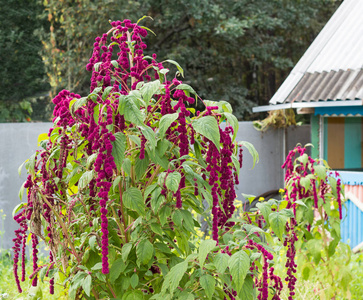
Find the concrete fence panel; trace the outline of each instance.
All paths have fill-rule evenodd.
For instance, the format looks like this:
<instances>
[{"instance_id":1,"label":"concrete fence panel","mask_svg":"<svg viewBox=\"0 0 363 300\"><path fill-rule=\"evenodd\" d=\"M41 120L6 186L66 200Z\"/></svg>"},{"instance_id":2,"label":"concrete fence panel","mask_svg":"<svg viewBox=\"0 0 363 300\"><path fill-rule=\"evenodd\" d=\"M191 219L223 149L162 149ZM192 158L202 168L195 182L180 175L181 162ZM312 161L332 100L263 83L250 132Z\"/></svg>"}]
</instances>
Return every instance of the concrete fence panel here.
<instances>
[{"instance_id":1,"label":"concrete fence panel","mask_svg":"<svg viewBox=\"0 0 363 300\"><path fill-rule=\"evenodd\" d=\"M277 130L272 130L262 133L254 129L251 122L240 122L237 137L237 141L247 141L253 144L258 152L260 160L253 170L253 165L251 156L246 149L243 152L243 167L240 174L240 184L236 187L237 198L243 200L241 193L258 195L270 190L277 189L283 186L283 173L281 168L286 152L291 149L298 143L305 144L310 142L310 126L304 126L293 128L286 130L281 129ZM37 150L37 139L39 134L48 132L53 123L2 123L0 127L0 207L6 215L3 229L1 225L1 215L0 218L0 231L5 231L0 247L10 249L13 245L14 231L19 228L17 224L12 218L12 213L13 209L20 201L18 194L21 186L27 178L24 166L20 177L18 171L19 166ZM25 194L22 201L26 201Z\"/></svg>"}]
</instances>

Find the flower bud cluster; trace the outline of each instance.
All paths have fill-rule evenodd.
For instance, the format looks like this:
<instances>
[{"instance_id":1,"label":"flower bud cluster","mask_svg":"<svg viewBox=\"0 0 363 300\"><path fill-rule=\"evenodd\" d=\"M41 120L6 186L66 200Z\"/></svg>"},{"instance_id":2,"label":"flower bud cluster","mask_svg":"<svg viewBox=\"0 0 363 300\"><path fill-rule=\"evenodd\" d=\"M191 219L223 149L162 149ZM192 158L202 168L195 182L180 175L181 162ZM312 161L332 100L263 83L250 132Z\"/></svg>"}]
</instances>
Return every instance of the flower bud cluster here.
<instances>
[{"instance_id":1,"label":"flower bud cluster","mask_svg":"<svg viewBox=\"0 0 363 300\"><path fill-rule=\"evenodd\" d=\"M341 194L341 181L340 177L337 181L337 200L339 207L339 214L341 220L342 218L342 211Z\"/></svg>"},{"instance_id":2,"label":"flower bud cluster","mask_svg":"<svg viewBox=\"0 0 363 300\"><path fill-rule=\"evenodd\" d=\"M296 272L297 265L295 262L296 251L295 246L295 242L298 240L295 232L293 227L293 223L290 227L287 223L287 229L288 235L284 241L284 247L288 247L287 252L287 261L285 265L287 269L287 276L284 280L288 282L289 296L288 300L292 300L295 294L294 289L295 291L295 285L297 280L295 276L294 275Z\"/></svg>"},{"instance_id":3,"label":"flower bud cluster","mask_svg":"<svg viewBox=\"0 0 363 300\"><path fill-rule=\"evenodd\" d=\"M258 288L259 293L258 298L259 300L268 299L268 280L274 281L275 292L274 299L280 299L279 295L280 295L282 288L282 283L281 279L277 276L273 274L274 269L271 267L269 270L269 261L273 261L273 254L268 251L261 245L257 243L250 239L245 247L248 249L257 249L261 253L263 258L263 262L262 273L259 279L256 276L255 283ZM254 264L250 269L250 272L258 268Z\"/></svg>"},{"instance_id":4,"label":"flower bud cluster","mask_svg":"<svg viewBox=\"0 0 363 300\"><path fill-rule=\"evenodd\" d=\"M22 291L19 278L18 271L19 254L22 252L22 265L22 281L24 281L23 277L25 277L25 253L24 251L25 247L25 243L27 235L26 233L28 228L26 221L25 211L23 209L21 212L14 216L14 220L18 223L20 228L15 231L15 233L16 237L13 239L14 245L12 248L14 251L14 255L13 270L16 283L19 293L23 292Z\"/></svg>"},{"instance_id":5,"label":"flower bud cluster","mask_svg":"<svg viewBox=\"0 0 363 300\"><path fill-rule=\"evenodd\" d=\"M220 134L222 146L220 157L221 158L220 179L220 187L223 192L224 190L223 209L219 209L219 226L221 227L225 226L230 227L234 225L234 223L230 222L226 224L228 219L231 218L235 210L234 201L236 199L235 186L235 176L233 175L231 166L233 165L232 158L233 151L235 147L230 136L233 135L233 129L231 126L227 126L223 131L220 127Z\"/></svg>"},{"instance_id":6,"label":"flower bud cluster","mask_svg":"<svg viewBox=\"0 0 363 300\"><path fill-rule=\"evenodd\" d=\"M37 265L38 259L38 255L37 255L39 251L37 249L38 242L38 238L36 235L32 234L31 239L32 237L32 247L33 265L33 271L35 272L38 268L38 263ZM35 276L32 281L32 286L37 286L37 276Z\"/></svg>"},{"instance_id":7,"label":"flower bud cluster","mask_svg":"<svg viewBox=\"0 0 363 300\"><path fill-rule=\"evenodd\" d=\"M206 171L209 172L209 183L212 187L211 191L213 202L212 213L213 217L212 232L212 237L218 244L218 226L219 204L219 199L218 192L219 184L217 183L219 178L218 174L221 170L219 165L220 161L220 154L213 142L209 141L209 145L207 153L206 161L208 165L207 166Z\"/></svg>"}]
</instances>

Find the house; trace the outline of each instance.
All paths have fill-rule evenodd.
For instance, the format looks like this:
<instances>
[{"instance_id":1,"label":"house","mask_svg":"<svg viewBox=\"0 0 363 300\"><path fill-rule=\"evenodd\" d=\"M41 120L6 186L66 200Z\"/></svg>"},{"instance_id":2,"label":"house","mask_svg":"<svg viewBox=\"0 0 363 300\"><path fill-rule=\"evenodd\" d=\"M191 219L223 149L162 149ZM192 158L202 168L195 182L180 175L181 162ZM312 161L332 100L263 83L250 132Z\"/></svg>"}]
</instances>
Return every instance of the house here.
<instances>
[{"instance_id":1,"label":"house","mask_svg":"<svg viewBox=\"0 0 363 300\"><path fill-rule=\"evenodd\" d=\"M349 240L352 248L363 248L363 103L363 0L344 0L340 6L293 69L289 75L270 101L270 105L257 107L252 110L257 112L291 108L296 108L298 113L311 115L311 142L314 146L311 156L325 159L332 168L339 171L345 186L346 195L348 199L346 203L347 216L342 223L342 238L344 242Z\"/></svg>"}]
</instances>

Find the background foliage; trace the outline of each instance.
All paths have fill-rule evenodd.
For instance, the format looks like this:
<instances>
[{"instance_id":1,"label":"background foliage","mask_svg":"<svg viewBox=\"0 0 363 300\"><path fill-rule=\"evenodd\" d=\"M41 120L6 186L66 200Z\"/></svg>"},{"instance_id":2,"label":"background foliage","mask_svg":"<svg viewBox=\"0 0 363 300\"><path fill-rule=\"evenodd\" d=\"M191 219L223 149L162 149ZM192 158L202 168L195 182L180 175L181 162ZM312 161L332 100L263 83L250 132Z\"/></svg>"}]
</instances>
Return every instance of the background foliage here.
<instances>
[{"instance_id":1,"label":"background foliage","mask_svg":"<svg viewBox=\"0 0 363 300\"><path fill-rule=\"evenodd\" d=\"M16 0L0 0L0 13L1 17L0 28L0 91L0 122L11 121L25 121L32 112L31 103L36 103L38 98L47 94L49 89L43 63L41 58L38 53L42 46L41 42L34 34L34 30L44 24L36 17L42 11L42 7L38 5L35 1Z\"/></svg>"},{"instance_id":2,"label":"background foliage","mask_svg":"<svg viewBox=\"0 0 363 300\"><path fill-rule=\"evenodd\" d=\"M143 15L153 16L154 21L149 21L144 24L158 34L148 37L151 46L145 53L158 53L160 59L170 58L178 61L188 74L187 83L198 89L202 98L219 99L229 101L235 109L236 116L240 119L251 119L249 113L252 106L266 104L287 75L291 68L301 56L341 2L341 0L236 0L222 1L216 0L186 1L150 0L141 1L111 0L94 1L88 0L38 0L38 5L24 1L9 1L1 0L1 13L5 20L0 24L1 53L2 79L2 93L0 104L9 110L15 109L24 98L35 95L44 89L43 81L44 74L41 60L37 54L41 47L38 38L42 39L43 47L41 51L53 96L61 89L66 88L80 94L88 92L89 75L84 68L90 55L94 37L107 29L107 24L102 23L103 18L113 20L125 18L136 20ZM17 112L14 117L0 120L25 120ZM44 111L42 116L34 116L35 120L44 117ZM26 43L22 43L21 36L26 37ZM16 89L19 85L25 88ZM32 35L35 30L37 36Z\"/></svg>"}]
</instances>

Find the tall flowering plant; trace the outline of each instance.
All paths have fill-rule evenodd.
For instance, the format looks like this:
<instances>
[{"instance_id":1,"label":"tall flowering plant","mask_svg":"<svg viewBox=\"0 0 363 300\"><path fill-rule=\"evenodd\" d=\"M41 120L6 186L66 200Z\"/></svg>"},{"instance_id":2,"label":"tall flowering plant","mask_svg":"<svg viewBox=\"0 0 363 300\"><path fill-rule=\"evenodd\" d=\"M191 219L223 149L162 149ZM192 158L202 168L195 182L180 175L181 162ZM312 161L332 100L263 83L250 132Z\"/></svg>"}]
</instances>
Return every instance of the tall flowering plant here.
<instances>
[{"instance_id":1,"label":"tall flowering plant","mask_svg":"<svg viewBox=\"0 0 363 300\"><path fill-rule=\"evenodd\" d=\"M286 267L288 268L286 280L290 291L290 300L294 294L294 288L296 281L295 275L297 268L297 264L295 260L297 249L306 257L308 262L313 264L305 263L303 267L304 278L308 279L310 271L313 273L314 265L322 264L324 269L329 271L321 274L322 278L326 275L328 282L336 282L341 288L341 290L347 292L347 288L346 277L336 274L335 267L332 259L341 238L340 231L340 222L343 217L342 212L342 208L344 197L344 190L338 172L331 170L325 161L313 159L306 153L306 148L299 146L290 151L282 167L286 169L285 176L285 191L284 196L287 203L287 207L293 209L294 215L286 225L287 236L284 240L284 245L287 246L287 258ZM332 289L327 289L325 293L327 298L332 299L336 297L336 290Z\"/></svg>"},{"instance_id":2,"label":"tall flowering plant","mask_svg":"<svg viewBox=\"0 0 363 300\"><path fill-rule=\"evenodd\" d=\"M19 292L23 291L19 282L25 278L24 263L19 280L18 260L24 261L26 237L31 234L33 271L30 275L35 287L38 280L49 280L51 295L57 283L67 289L71 298L104 299L110 298L129 299L232 299L238 298L278 299L282 284L280 279L273 274L273 251L260 239L261 229L241 219L233 219L235 194L234 186L238 181L238 175L242 162L242 145L246 146L257 157L249 143L237 144L235 139L238 128L238 123L229 104L223 101L215 102L200 99L194 89L170 74L167 66L174 65L181 76L184 70L173 60L158 61L156 54L145 56L144 51L148 46L142 41L147 34L147 29L128 20L111 22L111 29L95 40L93 54L86 68L92 73L90 95L83 97L63 89L54 99L54 125L47 134L40 135L39 142L43 149L36 152L25 164L29 174L25 185L28 202L17 206L15 218L21 227L16 233L14 252L14 273ZM193 244L200 224L195 214L203 215L210 227L209 238ZM38 266L38 244L42 239L49 248L49 263ZM197 112L193 106L200 100L206 109Z\"/></svg>"}]
</instances>

